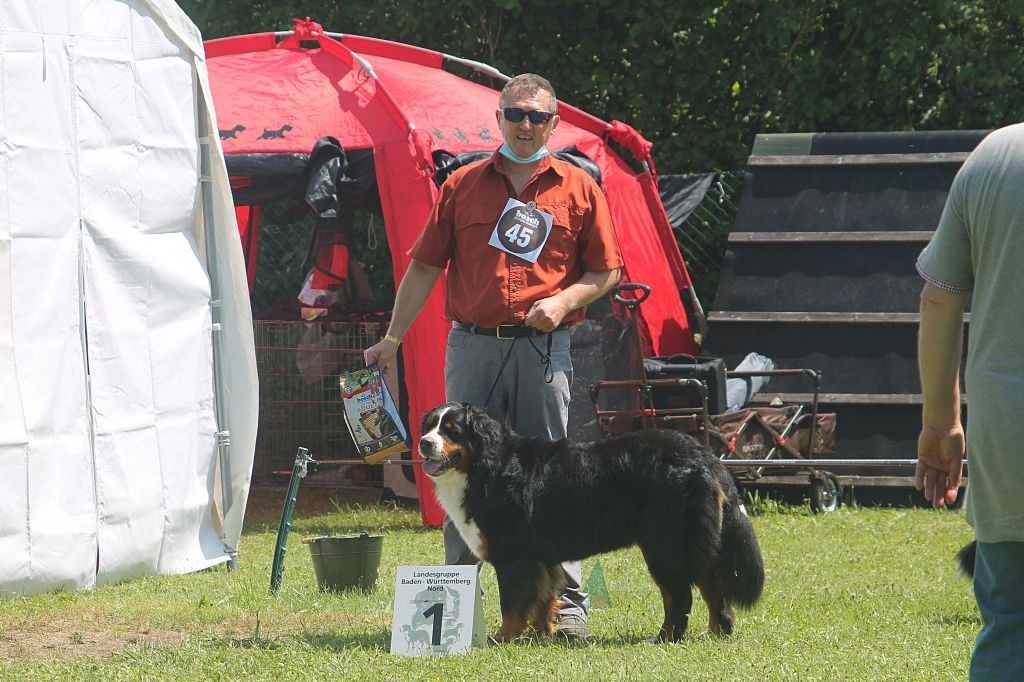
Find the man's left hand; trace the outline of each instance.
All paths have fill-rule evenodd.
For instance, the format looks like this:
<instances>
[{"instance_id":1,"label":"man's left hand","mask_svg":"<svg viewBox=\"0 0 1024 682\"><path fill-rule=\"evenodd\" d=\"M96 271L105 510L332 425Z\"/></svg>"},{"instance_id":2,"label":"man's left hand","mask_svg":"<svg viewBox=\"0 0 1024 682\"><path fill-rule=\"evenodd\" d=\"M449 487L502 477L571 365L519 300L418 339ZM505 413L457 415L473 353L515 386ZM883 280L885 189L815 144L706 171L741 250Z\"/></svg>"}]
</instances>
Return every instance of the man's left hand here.
<instances>
[{"instance_id":1,"label":"man's left hand","mask_svg":"<svg viewBox=\"0 0 1024 682\"><path fill-rule=\"evenodd\" d=\"M556 329L569 311L569 307L556 296L538 300L533 304L524 320L524 325L545 332L550 332Z\"/></svg>"}]
</instances>

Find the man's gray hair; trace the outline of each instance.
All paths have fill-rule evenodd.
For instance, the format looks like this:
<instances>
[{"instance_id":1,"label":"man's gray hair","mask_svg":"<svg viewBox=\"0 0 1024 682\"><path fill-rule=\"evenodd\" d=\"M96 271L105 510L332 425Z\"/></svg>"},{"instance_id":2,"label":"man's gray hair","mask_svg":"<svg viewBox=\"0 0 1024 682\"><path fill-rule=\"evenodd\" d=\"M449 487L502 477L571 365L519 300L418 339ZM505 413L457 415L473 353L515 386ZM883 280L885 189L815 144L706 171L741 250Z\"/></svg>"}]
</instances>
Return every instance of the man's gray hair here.
<instances>
[{"instance_id":1,"label":"man's gray hair","mask_svg":"<svg viewBox=\"0 0 1024 682\"><path fill-rule=\"evenodd\" d=\"M542 76L530 73L524 73L514 77L506 83L501 92L500 100L502 104L509 102L514 94L530 97L536 96L539 91L544 90L550 94L551 102L549 109L550 113L557 113L557 100L555 92L550 82Z\"/></svg>"}]
</instances>

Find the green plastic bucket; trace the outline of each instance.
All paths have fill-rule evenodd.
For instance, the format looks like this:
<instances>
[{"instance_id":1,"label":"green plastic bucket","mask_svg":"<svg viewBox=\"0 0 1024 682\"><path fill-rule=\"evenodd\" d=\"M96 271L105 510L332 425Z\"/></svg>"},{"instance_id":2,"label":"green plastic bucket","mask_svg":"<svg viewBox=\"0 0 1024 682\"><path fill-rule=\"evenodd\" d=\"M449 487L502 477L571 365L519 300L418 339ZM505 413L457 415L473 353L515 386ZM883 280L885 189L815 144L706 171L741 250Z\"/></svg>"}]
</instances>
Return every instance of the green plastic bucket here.
<instances>
[{"instance_id":1,"label":"green plastic bucket","mask_svg":"<svg viewBox=\"0 0 1024 682\"><path fill-rule=\"evenodd\" d=\"M369 592L374 588L378 575L382 551L383 535L371 535L365 531L357 535L335 536L324 536L305 539L303 542L309 545L315 573L320 589L338 591L354 588Z\"/></svg>"}]
</instances>

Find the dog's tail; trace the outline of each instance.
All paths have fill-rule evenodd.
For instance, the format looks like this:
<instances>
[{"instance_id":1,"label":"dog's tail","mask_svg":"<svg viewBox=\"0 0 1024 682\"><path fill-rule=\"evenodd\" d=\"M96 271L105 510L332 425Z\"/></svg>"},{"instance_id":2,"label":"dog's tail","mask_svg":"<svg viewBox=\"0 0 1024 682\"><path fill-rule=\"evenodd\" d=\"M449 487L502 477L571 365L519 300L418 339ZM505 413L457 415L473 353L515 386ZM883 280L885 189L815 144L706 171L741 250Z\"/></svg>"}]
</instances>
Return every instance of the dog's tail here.
<instances>
[{"instance_id":1,"label":"dog's tail","mask_svg":"<svg viewBox=\"0 0 1024 682\"><path fill-rule=\"evenodd\" d=\"M722 500L727 496L713 473L704 471L705 480L700 492L691 501L698 512L692 517L696 522L688 529L690 534L686 541L691 569L694 575L717 575L721 569L721 563L724 521Z\"/></svg>"},{"instance_id":2,"label":"dog's tail","mask_svg":"<svg viewBox=\"0 0 1024 682\"><path fill-rule=\"evenodd\" d=\"M762 596L765 576L763 560L757 539L752 525L737 500L725 506L723 517L721 557L723 571L729 584L728 592L736 605L743 608L751 608Z\"/></svg>"},{"instance_id":3,"label":"dog's tail","mask_svg":"<svg viewBox=\"0 0 1024 682\"><path fill-rule=\"evenodd\" d=\"M977 541L975 540L960 549L956 556L959 566L960 571L969 578L974 578L976 557Z\"/></svg>"}]
</instances>

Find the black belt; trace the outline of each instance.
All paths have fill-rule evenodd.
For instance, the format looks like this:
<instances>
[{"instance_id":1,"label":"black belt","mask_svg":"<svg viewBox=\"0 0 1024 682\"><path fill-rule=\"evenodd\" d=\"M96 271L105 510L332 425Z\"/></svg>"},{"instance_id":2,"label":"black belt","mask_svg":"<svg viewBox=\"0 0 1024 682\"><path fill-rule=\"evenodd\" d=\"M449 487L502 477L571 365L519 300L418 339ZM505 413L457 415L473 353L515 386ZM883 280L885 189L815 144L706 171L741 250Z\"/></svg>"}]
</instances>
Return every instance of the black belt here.
<instances>
[{"instance_id":1,"label":"black belt","mask_svg":"<svg viewBox=\"0 0 1024 682\"><path fill-rule=\"evenodd\" d=\"M548 333L535 328L509 324L503 325L493 328L481 327L477 325L457 321L453 321L453 328L480 335L490 336L502 339L514 339L541 336ZM553 331L558 331L568 329L570 325L561 325Z\"/></svg>"}]
</instances>

